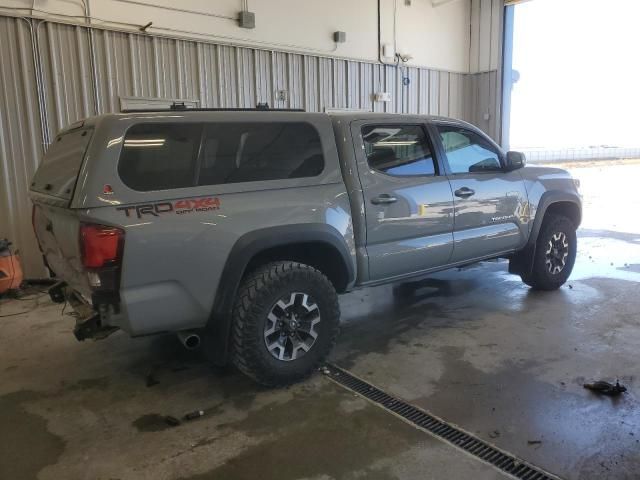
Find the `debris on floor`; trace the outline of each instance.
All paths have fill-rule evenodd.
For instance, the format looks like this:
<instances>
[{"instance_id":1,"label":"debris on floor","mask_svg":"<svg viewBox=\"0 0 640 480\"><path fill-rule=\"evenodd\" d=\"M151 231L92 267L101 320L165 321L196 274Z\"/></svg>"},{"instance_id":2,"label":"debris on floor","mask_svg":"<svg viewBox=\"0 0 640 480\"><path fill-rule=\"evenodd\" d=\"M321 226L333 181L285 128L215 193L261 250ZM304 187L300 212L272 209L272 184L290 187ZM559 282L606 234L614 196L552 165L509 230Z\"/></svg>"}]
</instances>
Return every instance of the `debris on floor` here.
<instances>
[{"instance_id":1,"label":"debris on floor","mask_svg":"<svg viewBox=\"0 0 640 480\"><path fill-rule=\"evenodd\" d=\"M597 393L609 396L616 396L627 391L627 389L624 385L620 385L618 380L614 385L608 382L600 380L592 383L585 383L583 387Z\"/></svg>"},{"instance_id":2,"label":"debris on floor","mask_svg":"<svg viewBox=\"0 0 640 480\"><path fill-rule=\"evenodd\" d=\"M181 424L180 420L175 417L168 415L164 417L165 423L171 427L178 426Z\"/></svg>"},{"instance_id":3,"label":"debris on floor","mask_svg":"<svg viewBox=\"0 0 640 480\"><path fill-rule=\"evenodd\" d=\"M493 439L498 437L500 436L500 432L497 430L493 430L495 431L489 432L489 437Z\"/></svg>"},{"instance_id":4,"label":"debris on floor","mask_svg":"<svg viewBox=\"0 0 640 480\"><path fill-rule=\"evenodd\" d=\"M542 444L542 441L540 440L529 440L526 442L530 445L538 445Z\"/></svg>"},{"instance_id":5,"label":"debris on floor","mask_svg":"<svg viewBox=\"0 0 640 480\"><path fill-rule=\"evenodd\" d=\"M197 410L192 412L188 413L184 416L184 420L190 421L201 417L205 415L205 414L204 410Z\"/></svg>"}]
</instances>

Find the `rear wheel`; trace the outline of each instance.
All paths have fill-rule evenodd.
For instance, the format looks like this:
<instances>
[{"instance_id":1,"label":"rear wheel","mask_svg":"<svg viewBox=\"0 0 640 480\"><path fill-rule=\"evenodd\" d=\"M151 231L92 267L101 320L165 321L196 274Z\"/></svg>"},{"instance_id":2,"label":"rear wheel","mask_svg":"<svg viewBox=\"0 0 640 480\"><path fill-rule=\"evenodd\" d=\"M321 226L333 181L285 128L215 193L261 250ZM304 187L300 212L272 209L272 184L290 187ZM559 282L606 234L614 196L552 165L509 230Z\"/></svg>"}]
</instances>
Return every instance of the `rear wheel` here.
<instances>
[{"instance_id":1,"label":"rear wheel","mask_svg":"<svg viewBox=\"0 0 640 480\"><path fill-rule=\"evenodd\" d=\"M246 276L241 285L233 311L232 350L232 359L237 368L261 384L269 386L284 385L303 379L319 367L329 353L338 335L340 314L337 294L332 284L322 273L310 266L295 262L285 261L266 264Z\"/></svg>"},{"instance_id":2,"label":"rear wheel","mask_svg":"<svg viewBox=\"0 0 640 480\"><path fill-rule=\"evenodd\" d=\"M556 290L565 283L570 275L575 262L577 247L576 227L569 218L560 215L550 214L544 220L536 244L532 270L530 274L521 275L523 281L534 289L543 290Z\"/></svg>"}]
</instances>

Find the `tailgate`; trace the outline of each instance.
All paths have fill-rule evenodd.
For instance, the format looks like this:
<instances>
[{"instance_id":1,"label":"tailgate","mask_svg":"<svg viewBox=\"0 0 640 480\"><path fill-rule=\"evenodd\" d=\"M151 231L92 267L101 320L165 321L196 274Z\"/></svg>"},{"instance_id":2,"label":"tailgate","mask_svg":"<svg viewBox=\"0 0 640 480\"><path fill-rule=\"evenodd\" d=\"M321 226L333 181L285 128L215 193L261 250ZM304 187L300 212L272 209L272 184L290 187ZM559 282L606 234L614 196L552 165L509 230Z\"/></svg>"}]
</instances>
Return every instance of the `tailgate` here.
<instances>
[{"instance_id":1,"label":"tailgate","mask_svg":"<svg viewBox=\"0 0 640 480\"><path fill-rule=\"evenodd\" d=\"M34 202L33 223L40 247L46 259L48 266L58 278L65 281L73 288L77 290L87 298L91 298L91 291L81 258L79 235L80 222L76 211L64 207L46 204L35 196L31 196Z\"/></svg>"},{"instance_id":2,"label":"tailgate","mask_svg":"<svg viewBox=\"0 0 640 480\"><path fill-rule=\"evenodd\" d=\"M78 216L79 211L69 208L73 197L76 183L93 131L88 128L76 128L60 134L49 148L33 179L31 186L31 198L34 204L33 219L33 226L41 248L49 266L56 276L89 297L91 291L81 261L79 237L80 222Z\"/></svg>"}]
</instances>

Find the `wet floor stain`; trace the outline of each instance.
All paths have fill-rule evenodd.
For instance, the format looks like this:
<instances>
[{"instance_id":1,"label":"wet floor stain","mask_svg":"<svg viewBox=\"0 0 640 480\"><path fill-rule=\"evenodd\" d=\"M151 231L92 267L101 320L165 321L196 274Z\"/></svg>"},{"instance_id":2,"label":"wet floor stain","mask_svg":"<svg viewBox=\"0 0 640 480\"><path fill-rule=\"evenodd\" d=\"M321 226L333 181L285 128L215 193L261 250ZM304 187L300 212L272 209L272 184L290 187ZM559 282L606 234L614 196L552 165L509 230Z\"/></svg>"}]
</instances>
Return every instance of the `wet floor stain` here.
<instances>
[{"instance_id":1,"label":"wet floor stain","mask_svg":"<svg viewBox=\"0 0 640 480\"><path fill-rule=\"evenodd\" d=\"M229 432L241 432L246 435L265 439L259 443L245 450L219 467L203 474L183 478L184 480L239 479L252 479L264 477L265 472L276 472L280 480L304 478L344 478L352 474L362 474L364 478L375 478L376 471L368 467L376 461L397 455L416 445L430 440L424 433L389 415L380 409L370 405L347 414L340 410L340 402L350 396L336 386L330 385L320 390L308 393L294 393L293 399L284 403L268 405L250 413L246 419L222 426L223 430Z\"/></svg>"},{"instance_id":2,"label":"wet floor stain","mask_svg":"<svg viewBox=\"0 0 640 480\"><path fill-rule=\"evenodd\" d=\"M436 415L444 416L448 420L511 452L566 478L606 478L609 473L615 478L638 478L630 475L640 467L640 460L635 453L640 445L635 436L640 425L637 401L632 394L614 398L598 396L583 389L584 377L568 378L555 386L541 381L528 372L536 367L536 362L514 360L496 372L487 373L477 369L464 358L464 349L446 346L440 348L444 359L446 388L437 389L432 395L414 400L416 404ZM633 377L620 377L621 381L633 386Z\"/></svg>"},{"instance_id":3,"label":"wet floor stain","mask_svg":"<svg viewBox=\"0 0 640 480\"><path fill-rule=\"evenodd\" d=\"M33 480L44 467L57 463L65 448L65 442L57 436L48 431L46 419L28 412L25 408L25 404L39 399L43 395L30 391L18 391L0 397L0 479L23 480Z\"/></svg>"},{"instance_id":4,"label":"wet floor stain","mask_svg":"<svg viewBox=\"0 0 640 480\"><path fill-rule=\"evenodd\" d=\"M88 390L105 390L109 387L110 381L109 377L105 377L91 378L83 379L78 381L74 386L70 387L70 389Z\"/></svg>"},{"instance_id":5,"label":"wet floor stain","mask_svg":"<svg viewBox=\"0 0 640 480\"><path fill-rule=\"evenodd\" d=\"M132 422L132 426L136 428L140 432L158 432L170 429L176 427L175 422L171 419L168 420L166 415L162 415L155 413L154 413L141 416Z\"/></svg>"},{"instance_id":6,"label":"wet floor stain","mask_svg":"<svg viewBox=\"0 0 640 480\"><path fill-rule=\"evenodd\" d=\"M636 282L640 282L640 272L628 266L640 263L640 244L630 242L623 240L601 237L581 236L578 240L578 258L571 275L570 280L574 281L588 278L603 277Z\"/></svg>"},{"instance_id":7,"label":"wet floor stain","mask_svg":"<svg viewBox=\"0 0 640 480\"><path fill-rule=\"evenodd\" d=\"M465 295L479 287L481 280L458 279L455 283L447 279L429 278L397 284L392 287L378 287L374 301L370 306L358 308L356 299L364 293L358 291L345 299L342 309L347 312L344 316L340 341L340 350L348 353L339 355L340 365L349 369L360 356L371 353L388 354L394 343L406 344L408 340L400 338L406 333L427 328L456 328L457 323L464 320L459 314L466 307L458 305L454 309L447 303L450 298Z\"/></svg>"}]
</instances>

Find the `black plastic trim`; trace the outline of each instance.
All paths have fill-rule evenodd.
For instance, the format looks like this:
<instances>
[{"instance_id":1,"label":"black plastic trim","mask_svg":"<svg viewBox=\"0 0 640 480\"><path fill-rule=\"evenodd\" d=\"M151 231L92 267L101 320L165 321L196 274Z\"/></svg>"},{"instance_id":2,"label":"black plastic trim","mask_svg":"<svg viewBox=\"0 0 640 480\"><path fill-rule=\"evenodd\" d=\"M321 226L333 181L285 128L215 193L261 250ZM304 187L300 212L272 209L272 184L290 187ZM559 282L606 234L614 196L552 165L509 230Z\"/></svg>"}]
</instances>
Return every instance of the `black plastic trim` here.
<instances>
[{"instance_id":1,"label":"black plastic trim","mask_svg":"<svg viewBox=\"0 0 640 480\"><path fill-rule=\"evenodd\" d=\"M580 219L575 227L577 228L581 222L582 214L581 198L576 194L571 192L559 190L551 190L544 193L541 197L536 210L536 213L532 229L529 236L528 246L529 245L535 244L546 212L551 205L556 203L565 202L576 204L580 214Z\"/></svg>"},{"instance_id":2,"label":"black plastic trim","mask_svg":"<svg viewBox=\"0 0 640 480\"><path fill-rule=\"evenodd\" d=\"M212 361L217 364L225 364L228 359L228 348L232 309L239 286L249 262L258 254L271 248L304 243L324 243L336 250L342 258L348 275L347 285L352 285L355 281L355 269L343 236L334 228L328 224L312 223L270 227L249 232L238 239L229 255L218 284L218 289L211 316L207 326L208 348Z\"/></svg>"},{"instance_id":3,"label":"black plastic trim","mask_svg":"<svg viewBox=\"0 0 640 480\"><path fill-rule=\"evenodd\" d=\"M544 218L549 207L554 204L559 203L572 203L576 205L580 213L580 217L576 229L580 223L582 215L582 209L580 197L576 194L565 191L547 191L542 195L537 207L536 213L526 246L510 258L509 265L509 273L524 275L530 275L532 271L536 249L536 243Z\"/></svg>"}]
</instances>

